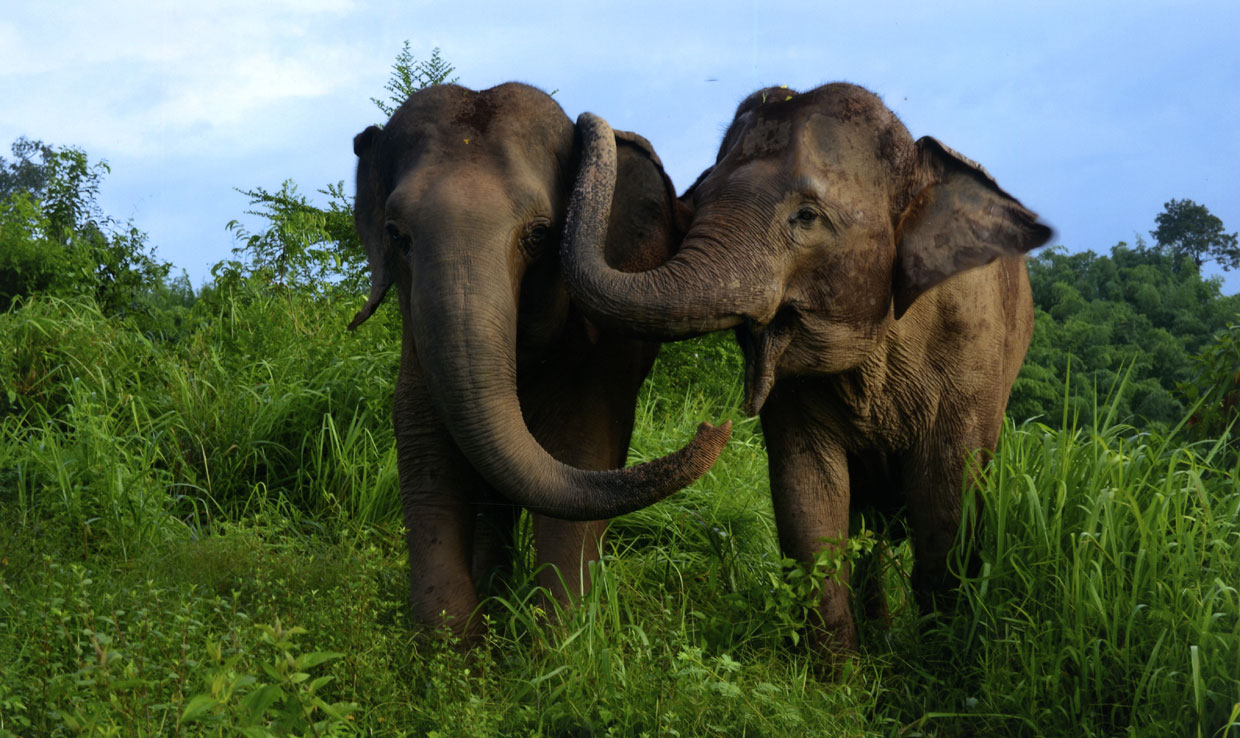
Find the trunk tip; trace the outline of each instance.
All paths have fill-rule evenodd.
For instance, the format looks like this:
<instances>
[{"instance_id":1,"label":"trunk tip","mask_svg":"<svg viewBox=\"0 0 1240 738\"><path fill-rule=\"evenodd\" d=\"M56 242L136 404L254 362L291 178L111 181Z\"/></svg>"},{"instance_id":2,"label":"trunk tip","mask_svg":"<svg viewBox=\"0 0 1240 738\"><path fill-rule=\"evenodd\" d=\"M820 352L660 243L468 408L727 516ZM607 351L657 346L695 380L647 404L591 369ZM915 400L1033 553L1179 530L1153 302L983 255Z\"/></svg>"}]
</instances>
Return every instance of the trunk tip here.
<instances>
[{"instance_id":1,"label":"trunk tip","mask_svg":"<svg viewBox=\"0 0 1240 738\"><path fill-rule=\"evenodd\" d=\"M732 422L729 420L717 426L705 421L699 425L695 436L690 445L693 449L694 467L694 479L698 478L708 470L715 462L730 438Z\"/></svg>"}]
</instances>

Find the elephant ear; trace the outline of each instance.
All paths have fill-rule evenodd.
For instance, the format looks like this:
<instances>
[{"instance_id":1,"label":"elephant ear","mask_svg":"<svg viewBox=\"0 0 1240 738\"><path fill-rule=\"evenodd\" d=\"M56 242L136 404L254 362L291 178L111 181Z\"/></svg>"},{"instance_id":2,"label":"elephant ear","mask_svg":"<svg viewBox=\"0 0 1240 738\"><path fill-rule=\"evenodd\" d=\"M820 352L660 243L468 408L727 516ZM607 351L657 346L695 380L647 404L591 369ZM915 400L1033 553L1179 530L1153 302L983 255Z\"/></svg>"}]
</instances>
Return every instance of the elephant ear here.
<instances>
[{"instance_id":1,"label":"elephant ear","mask_svg":"<svg viewBox=\"0 0 1240 738\"><path fill-rule=\"evenodd\" d=\"M691 214L688 208L676 198L673 185L651 143L639 134L625 131L614 131L617 148L617 177L608 227L605 255L608 264L622 271L630 272L645 271L659 266L674 253L687 229Z\"/></svg>"},{"instance_id":2,"label":"elephant ear","mask_svg":"<svg viewBox=\"0 0 1240 738\"><path fill-rule=\"evenodd\" d=\"M1000 257L1023 254L1046 243L1052 237L1052 230L1038 221L1036 215L999 187L992 177L978 164L957 153L930 136L916 141L917 175L921 182L929 182L915 197L899 218L896 232L897 258L893 289L895 316L899 319L919 296L956 273L987 264Z\"/></svg>"},{"instance_id":3,"label":"elephant ear","mask_svg":"<svg viewBox=\"0 0 1240 738\"><path fill-rule=\"evenodd\" d=\"M384 200L375 153L381 129L372 125L357 135L353 143L355 153L358 157L355 208L355 226L366 251L371 277L370 292L365 304L348 325L348 330L353 330L371 316L381 303L393 280L391 267L388 261L383 232L384 212Z\"/></svg>"}]
</instances>

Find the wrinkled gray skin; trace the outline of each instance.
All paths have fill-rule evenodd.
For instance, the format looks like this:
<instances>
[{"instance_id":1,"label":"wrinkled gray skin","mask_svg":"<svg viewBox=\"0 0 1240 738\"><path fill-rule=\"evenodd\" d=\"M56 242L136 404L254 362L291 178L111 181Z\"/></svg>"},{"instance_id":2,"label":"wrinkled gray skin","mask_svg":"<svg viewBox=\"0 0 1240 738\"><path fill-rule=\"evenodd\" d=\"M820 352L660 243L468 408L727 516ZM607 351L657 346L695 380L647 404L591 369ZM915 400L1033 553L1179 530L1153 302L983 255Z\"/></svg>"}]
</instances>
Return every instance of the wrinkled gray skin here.
<instances>
[{"instance_id":1,"label":"wrinkled gray skin","mask_svg":"<svg viewBox=\"0 0 1240 738\"><path fill-rule=\"evenodd\" d=\"M588 315L645 336L669 339L734 327L746 357L747 411L761 414L780 545L786 555L808 564L818 551L844 545L852 514L869 509L889 515L904 508L916 553L911 585L924 608L953 583L947 557L962 520L962 489L974 450L995 448L1008 395L1032 335L1033 309L1023 254L1049 240L1051 232L976 165L931 138L915 140L875 95L851 84L830 84L802 94L778 87L760 91L741 102L714 164L682 198L694 211L688 234L674 257L654 270L630 275L608 268L599 249L614 166L605 121L585 113L578 123L589 142L567 226L562 269ZM814 637L821 650L851 650L857 643L846 569L840 581L826 584L819 607L823 626ZM885 616L887 606L873 576L875 556L858 565L856 586L870 615Z\"/></svg>"},{"instance_id":2,"label":"wrinkled gray skin","mask_svg":"<svg viewBox=\"0 0 1240 738\"><path fill-rule=\"evenodd\" d=\"M605 519L652 503L696 479L712 464L730 431L703 424L691 445L670 456L622 471L631 432L637 392L655 357L657 344L633 340L584 319L569 297L558 270L558 245L578 152L574 126L552 99L537 89L512 82L479 93L449 84L414 93L383 128L370 127L354 139L357 169L356 225L371 262L371 295L350 328L369 318L394 283L403 320L401 367L393 401L401 493L410 559L412 608L416 621L447 624L460 634L476 635L478 591L490 576L510 565L513 524L520 505L531 509L538 562L557 564L569 593L581 592L583 562L598 559ZM618 133L620 177L605 238L606 262L618 269L648 269L666 259L683 232L672 187L648 143L633 134ZM567 598L554 574L546 569L541 583Z\"/></svg>"}]
</instances>

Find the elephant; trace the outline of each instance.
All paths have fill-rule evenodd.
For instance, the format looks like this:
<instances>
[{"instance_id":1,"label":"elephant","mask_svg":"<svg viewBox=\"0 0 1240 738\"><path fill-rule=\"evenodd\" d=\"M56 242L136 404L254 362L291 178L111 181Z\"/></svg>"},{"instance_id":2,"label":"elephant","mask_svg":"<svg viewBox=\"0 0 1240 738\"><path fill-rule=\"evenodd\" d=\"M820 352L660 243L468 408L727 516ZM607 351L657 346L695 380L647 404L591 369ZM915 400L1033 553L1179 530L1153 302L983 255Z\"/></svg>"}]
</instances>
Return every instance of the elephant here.
<instances>
[{"instance_id":1,"label":"elephant","mask_svg":"<svg viewBox=\"0 0 1240 738\"><path fill-rule=\"evenodd\" d=\"M555 564L559 574L544 566L537 580L564 601L588 585L582 575L583 561L598 559L606 519L651 504L696 480L712 465L728 439L731 424L702 424L693 440L678 452L623 470L633 425L637 393L656 356L658 343L634 339L586 319L569 296L559 271L559 239L580 149L574 123L550 96L529 85L509 83L479 91L445 83L412 93L383 127L370 126L355 137L356 171L355 226L366 251L370 275L370 295L348 327L354 330L374 313L394 283L399 296L402 347L393 404L399 483L410 565L410 605L415 622L446 626L468 643L482 632L476 607L490 577L511 567L513 527L522 506L531 512L538 564ZM640 135L617 132L620 178L605 240L607 262L622 270L649 269L668 257L683 230L686 216L653 148Z\"/></svg>"},{"instance_id":2,"label":"elephant","mask_svg":"<svg viewBox=\"0 0 1240 738\"><path fill-rule=\"evenodd\" d=\"M760 90L741 102L712 165L681 198L693 213L686 236L672 257L652 270L628 274L608 267L600 247L616 163L606 121L586 112L577 121L587 141L562 246L562 269L571 291L590 319L627 328L633 336L671 340L731 327L745 355L745 412L758 415L767 446L772 500L780 547L785 556L807 564L819 556L839 557L857 515L872 510L910 534L914 557L911 586L920 609L929 610L949 599L960 572L949 570L949 552L961 528L965 477L975 478L1000 435L1007 398L1032 336L1033 306L1023 255L1048 241L1053 231L999 186L982 167L929 136L916 140L876 95L859 86L834 82L803 93L777 87ZM867 615L887 617L873 557L860 557L854 589L847 561L823 587L810 640L818 651L849 654L858 644L850 596L855 590Z\"/></svg>"}]
</instances>

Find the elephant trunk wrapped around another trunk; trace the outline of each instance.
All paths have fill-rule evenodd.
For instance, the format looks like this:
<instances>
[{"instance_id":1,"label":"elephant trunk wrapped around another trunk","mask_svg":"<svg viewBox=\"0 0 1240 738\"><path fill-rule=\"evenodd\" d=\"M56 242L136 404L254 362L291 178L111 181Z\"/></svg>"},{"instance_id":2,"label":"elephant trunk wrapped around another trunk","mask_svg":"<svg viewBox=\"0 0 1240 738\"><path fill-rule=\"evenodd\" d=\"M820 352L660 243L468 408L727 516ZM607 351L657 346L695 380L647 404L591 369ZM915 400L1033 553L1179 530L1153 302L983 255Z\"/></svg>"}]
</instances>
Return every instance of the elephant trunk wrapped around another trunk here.
<instances>
[{"instance_id":1,"label":"elephant trunk wrapped around another trunk","mask_svg":"<svg viewBox=\"0 0 1240 738\"><path fill-rule=\"evenodd\" d=\"M747 314L773 303L777 285L762 275L769 270L760 263L748 263L740 260L730 263L704 257L710 249L700 247L701 236L690 231L674 256L656 268L631 274L607 265L603 247L617 175L617 158L614 134L605 119L586 112L577 119L583 142L583 159L570 206L560 257L566 281L585 312L604 323L621 325L631 333L667 341L733 327L741 323Z\"/></svg>"}]
</instances>

